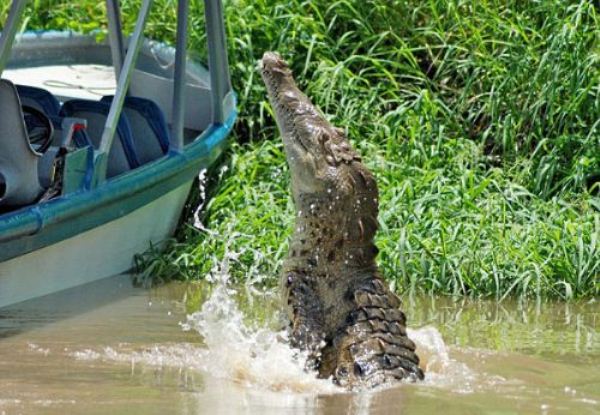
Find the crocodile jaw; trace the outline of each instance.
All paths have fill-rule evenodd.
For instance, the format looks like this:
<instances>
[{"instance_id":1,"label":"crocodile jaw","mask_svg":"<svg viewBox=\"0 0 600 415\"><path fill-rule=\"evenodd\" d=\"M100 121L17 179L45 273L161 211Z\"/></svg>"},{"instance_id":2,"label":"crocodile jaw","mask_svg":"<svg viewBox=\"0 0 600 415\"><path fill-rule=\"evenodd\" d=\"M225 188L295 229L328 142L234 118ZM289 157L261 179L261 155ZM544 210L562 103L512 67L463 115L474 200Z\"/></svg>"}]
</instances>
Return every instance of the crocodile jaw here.
<instances>
[{"instance_id":1,"label":"crocodile jaw","mask_svg":"<svg viewBox=\"0 0 600 415\"><path fill-rule=\"evenodd\" d=\"M292 190L295 200L299 199L300 194L325 192L329 188L337 187L339 179L339 170L334 158L327 150L334 142L345 140L340 130L333 128L311 102L307 96L299 90L286 63L276 52L266 52L261 62L261 69L262 75L283 141L288 163L292 177Z\"/></svg>"},{"instance_id":2,"label":"crocodile jaw","mask_svg":"<svg viewBox=\"0 0 600 415\"><path fill-rule=\"evenodd\" d=\"M358 258L350 252L341 255L345 248L338 247L334 249L333 245L344 239L351 243L347 245L364 247L364 252L376 252L372 241L377 228L378 194L376 182L370 171L360 162L360 158L350 145L344 131L331 125L303 92L297 86L288 65L276 52L266 52L261 63L262 74L283 140L291 176L292 193L297 213L296 231L292 239L292 248L297 247L296 253L306 250L315 252L317 246L330 247L329 252L338 251L336 257L341 262L335 265L323 255L316 255L308 261L324 267L329 263L329 268L371 268L375 257L371 254Z\"/></svg>"}]
</instances>

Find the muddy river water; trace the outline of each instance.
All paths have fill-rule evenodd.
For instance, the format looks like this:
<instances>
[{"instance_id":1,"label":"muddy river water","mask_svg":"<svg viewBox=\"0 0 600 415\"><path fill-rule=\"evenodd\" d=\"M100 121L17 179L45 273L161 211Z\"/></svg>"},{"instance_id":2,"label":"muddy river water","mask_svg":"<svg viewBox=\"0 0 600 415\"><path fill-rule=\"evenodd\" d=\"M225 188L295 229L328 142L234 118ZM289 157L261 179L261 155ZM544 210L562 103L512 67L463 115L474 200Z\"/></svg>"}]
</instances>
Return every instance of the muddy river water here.
<instances>
[{"instance_id":1,"label":"muddy river water","mask_svg":"<svg viewBox=\"0 0 600 415\"><path fill-rule=\"evenodd\" d=\"M0 311L0 414L377 414L529 414L600 414L600 301L574 303L455 300L437 297L403 297L404 307L427 374L425 383L408 384L367 392L347 393L303 371L300 357L287 347L280 326L276 296L251 287L229 287L219 284L188 285L176 283L149 290L132 288L129 276L120 276Z\"/></svg>"}]
</instances>

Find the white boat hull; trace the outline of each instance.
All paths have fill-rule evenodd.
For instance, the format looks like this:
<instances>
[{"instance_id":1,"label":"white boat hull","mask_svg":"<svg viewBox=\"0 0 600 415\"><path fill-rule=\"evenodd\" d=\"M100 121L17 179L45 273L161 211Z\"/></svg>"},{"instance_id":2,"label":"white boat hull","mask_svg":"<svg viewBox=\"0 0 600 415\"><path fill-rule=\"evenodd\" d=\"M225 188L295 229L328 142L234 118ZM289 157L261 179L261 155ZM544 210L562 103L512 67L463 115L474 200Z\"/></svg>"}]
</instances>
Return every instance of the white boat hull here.
<instances>
[{"instance_id":1,"label":"white boat hull","mask_svg":"<svg viewBox=\"0 0 600 415\"><path fill-rule=\"evenodd\" d=\"M191 186L189 182L122 217L68 239L9 260L0 263L0 307L6 306L80 285L128 271L132 268L134 255L145 252L151 245L158 245L174 233L185 202Z\"/></svg>"}]
</instances>

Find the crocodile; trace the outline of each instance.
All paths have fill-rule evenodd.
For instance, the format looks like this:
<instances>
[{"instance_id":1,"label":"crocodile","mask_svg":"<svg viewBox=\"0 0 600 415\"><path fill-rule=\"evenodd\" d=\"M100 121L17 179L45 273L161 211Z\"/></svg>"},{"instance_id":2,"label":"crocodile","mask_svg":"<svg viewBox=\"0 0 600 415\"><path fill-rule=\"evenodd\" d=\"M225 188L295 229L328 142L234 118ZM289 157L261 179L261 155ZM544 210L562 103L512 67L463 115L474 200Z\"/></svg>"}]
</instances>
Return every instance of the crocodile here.
<instances>
[{"instance_id":1,"label":"crocodile","mask_svg":"<svg viewBox=\"0 0 600 415\"><path fill-rule=\"evenodd\" d=\"M266 52L260 63L261 73L283 142L291 179L291 188L296 214L293 234L290 240L288 256L284 262L281 283L284 303L289 321L290 341L293 347L307 352L307 368L318 370L319 377L332 379L336 384L351 389L377 386L403 380L415 381L424 379L414 343L407 336L405 314L399 309L400 301L383 280L376 263L377 249L373 240L378 227L378 189L374 175L361 161L361 157L351 146L344 130L333 126L297 86L287 63L276 52Z\"/></svg>"}]
</instances>

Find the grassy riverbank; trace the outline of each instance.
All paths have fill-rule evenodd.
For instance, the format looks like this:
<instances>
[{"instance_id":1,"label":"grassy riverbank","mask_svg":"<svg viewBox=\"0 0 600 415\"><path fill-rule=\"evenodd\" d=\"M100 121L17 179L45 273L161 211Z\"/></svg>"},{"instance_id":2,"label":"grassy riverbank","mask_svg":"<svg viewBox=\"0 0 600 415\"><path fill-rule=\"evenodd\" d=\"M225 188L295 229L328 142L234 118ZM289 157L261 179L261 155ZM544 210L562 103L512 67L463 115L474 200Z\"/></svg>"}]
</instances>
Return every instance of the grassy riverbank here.
<instances>
[{"instance_id":1,"label":"grassy riverbank","mask_svg":"<svg viewBox=\"0 0 600 415\"><path fill-rule=\"evenodd\" d=\"M302 1L239 0L227 2L226 12L232 77L241 105L234 143L223 166L215 174L208 187L210 199L199 215L208 233L183 224L178 239L165 255L147 255L147 274L160 278L202 278L227 252L236 253L229 272L240 279L265 276L265 283L275 283L292 223L286 163L255 62L265 50L279 50L290 62L301 85L336 125L346 127L355 145L378 178L381 194L380 230L378 240L382 272L400 291L411 290L449 294L490 296L592 297L600 294L600 11L593 1L488 2L452 1ZM103 2L38 1L34 5L44 13L31 13L30 28L57 27L92 31L103 14ZM174 1L158 0L147 34L171 41L174 36ZM204 51L202 31L194 30L191 43L202 57ZM123 1L127 28L132 28L132 1ZM199 13L192 18L193 28L203 27ZM192 0L195 11L202 1Z\"/></svg>"}]
</instances>

